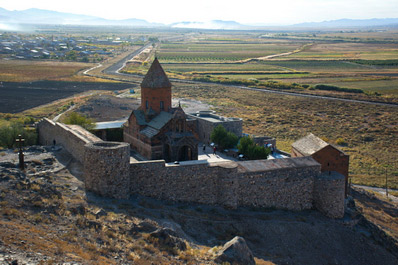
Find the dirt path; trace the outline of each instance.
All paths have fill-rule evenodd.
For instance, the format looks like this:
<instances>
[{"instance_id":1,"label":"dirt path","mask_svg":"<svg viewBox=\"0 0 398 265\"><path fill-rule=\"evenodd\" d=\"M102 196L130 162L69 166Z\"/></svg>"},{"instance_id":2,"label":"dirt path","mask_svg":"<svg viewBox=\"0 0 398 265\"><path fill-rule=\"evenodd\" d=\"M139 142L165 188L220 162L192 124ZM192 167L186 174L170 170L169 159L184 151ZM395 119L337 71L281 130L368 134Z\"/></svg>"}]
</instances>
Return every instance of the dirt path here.
<instances>
[{"instance_id":1,"label":"dirt path","mask_svg":"<svg viewBox=\"0 0 398 265\"><path fill-rule=\"evenodd\" d=\"M354 184L353 186L357 188L362 188L360 189L368 190L379 193L384 196L386 196L386 192L385 188L373 187L369 186L359 185ZM398 203L398 197L394 196L390 194L388 196L388 199L392 199L390 200L393 201L393 202ZM390 191L398 191L398 190L394 189L387 189Z\"/></svg>"},{"instance_id":2,"label":"dirt path","mask_svg":"<svg viewBox=\"0 0 398 265\"><path fill-rule=\"evenodd\" d=\"M304 49L313 45L313 43L308 43L310 44L306 44L295 50L290 52L283 53L270 55L261 57L245 59L246 60L237 61L237 63L248 63L254 61L262 61L272 59L279 57L287 56L293 54L298 53L304 50Z\"/></svg>"},{"instance_id":3,"label":"dirt path","mask_svg":"<svg viewBox=\"0 0 398 265\"><path fill-rule=\"evenodd\" d=\"M57 122L63 114L64 114L72 110L77 106L75 105L70 106L67 110L66 110L63 112L59 114L55 117L53 119L54 122Z\"/></svg>"}]
</instances>

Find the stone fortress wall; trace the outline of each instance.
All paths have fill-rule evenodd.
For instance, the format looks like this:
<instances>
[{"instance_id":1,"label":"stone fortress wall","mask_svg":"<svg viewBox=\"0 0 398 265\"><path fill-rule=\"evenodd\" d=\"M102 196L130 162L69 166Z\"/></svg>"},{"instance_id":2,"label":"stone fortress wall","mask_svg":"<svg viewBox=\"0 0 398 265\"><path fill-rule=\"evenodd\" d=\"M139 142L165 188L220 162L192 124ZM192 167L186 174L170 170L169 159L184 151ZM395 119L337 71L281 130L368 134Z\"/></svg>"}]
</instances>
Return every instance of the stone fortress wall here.
<instances>
[{"instance_id":1,"label":"stone fortress wall","mask_svg":"<svg viewBox=\"0 0 398 265\"><path fill-rule=\"evenodd\" d=\"M130 164L130 177L131 193L162 199L221 205L232 208L240 206L249 206L267 208L271 207L292 210L302 210L312 208L314 178L320 176L320 165L311 158L288 159L229 162L208 163L191 165L167 165L161 160ZM294 164L297 168L292 167Z\"/></svg>"},{"instance_id":2,"label":"stone fortress wall","mask_svg":"<svg viewBox=\"0 0 398 265\"><path fill-rule=\"evenodd\" d=\"M138 162L130 163L128 143L104 142L87 132L83 133L81 128L67 126L45 119L39 123L38 128L41 144L52 144L53 139L64 146L75 158L83 163L86 189L103 196L126 199L135 194L173 201L192 202L224 206L230 208L236 208L240 206L294 210L302 210L316 208L327 216L334 218L341 218L344 213L344 176L337 173L330 174L321 173L321 166L312 157L289 158L269 160L244 161L238 162L198 163L165 164L164 160Z\"/></svg>"},{"instance_id":3,"label":"stone fortress wall","mask_svg":"<svg viewBox=\"0 0 398 265\"><path fill-rule=\"evenodd\" d=\"M37 125L38 132L39 136L39 142L43 145L53 145L54 142L61 145L77 160L82 163L84 162L85 144L96 141L101 141L101 139L85 130L82 127L74 125L66 125L62 123L52 121L48 119L42 119Z\"/></svg>"}]
</instances>

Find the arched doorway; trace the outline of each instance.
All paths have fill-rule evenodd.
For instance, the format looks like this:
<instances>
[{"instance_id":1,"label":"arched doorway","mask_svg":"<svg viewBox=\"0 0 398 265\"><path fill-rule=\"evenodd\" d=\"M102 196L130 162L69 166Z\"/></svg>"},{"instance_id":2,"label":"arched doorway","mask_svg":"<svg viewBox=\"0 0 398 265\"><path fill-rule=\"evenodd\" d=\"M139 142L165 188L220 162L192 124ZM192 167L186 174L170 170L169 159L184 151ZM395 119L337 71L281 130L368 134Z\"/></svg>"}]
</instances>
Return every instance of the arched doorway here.
<instances>
[{"instance_id":1,"label":"arched doorway","mask_svg":"<svg viewBox=\"0 0 398 265\"><path fill-rule=\"evenodd\" d=\"M192 160L192 148L188 146L184 145L186 146L183 146L179 149L178 158L179 161L183 161Z\"/></svg>"},{"instance_id":2,"label":"arched doorway","mask_svg":"<svg viewBox=\"0 0 398 265\"><path fill-rule=\"evenodd\" d=\"M171 149L169 144L164 144L163 150L164 156L163 156L165 161L167 162L171 162L172 155L171 153Z\"/></svg>"}]
</instances>

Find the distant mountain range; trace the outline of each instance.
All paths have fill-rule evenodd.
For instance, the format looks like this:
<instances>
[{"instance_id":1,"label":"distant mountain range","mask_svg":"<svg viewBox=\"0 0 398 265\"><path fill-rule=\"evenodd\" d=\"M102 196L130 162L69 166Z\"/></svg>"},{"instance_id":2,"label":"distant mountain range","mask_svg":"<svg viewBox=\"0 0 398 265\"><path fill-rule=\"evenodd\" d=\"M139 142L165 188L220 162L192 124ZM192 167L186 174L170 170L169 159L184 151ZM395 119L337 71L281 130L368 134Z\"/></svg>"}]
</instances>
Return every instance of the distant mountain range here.
<instances>
[{"instance_id":1,"label":"distant mountain range","mask_svg":"<svg viewBox=\"0 0 398 265\"><path fill-rule=\"evenodd\" d=\"M249 29L254 28L251 26L243 25L237 22L233 21L213 20L209 22L190 22L192 21L184 22L180 22L174 23L168 26L175 28L190 28L209 29L230 29L228 30L235 29Z\"/></svg>"},{"instance_id":2,"label":"distant mountain range","mask_svg":"<svg viewBox=\"0 0 398 265\"><path fill-rule=\"evenodd\" d=\"M382 19L375 18L371 19L343 19L327 21L319 22L314 22L302 23L293 25L293 26L298 27L302 27L321 28L326 27L330 28L353 27L364 27L387 26L398 26L398 18L384 18Z\"/></svg>"},{"instance_id":3,"label":"distant mountain range","mask_svg":"<svg viewBox=\"0 0 398 265\"><path fill-rule=\"evenodd\" d=\"M193 22L191 21L179 22L168 25L157 23L152 23L145 20L135 18L120 20L112 20L91 16L74 14L33 8L20 11L10 11L0 7L0 23L4 24L8 23L15 24L58 24L81 25L114 25L138 27L162 27L185 28L213 29L240 30L247 30L271 28L275 28L275 26L258 26L244 25L234 21L213 20L208 22ZM398 18L390 18L376 19L343 19L319 22L314 22L302 23L283 27L306 28L340 28L393 26L398 27Z\"/></svg>"},{"instance_id":4,"label":"distant mountain range","mask_svg":"<svg viewBox=\"0 0 398 265\"><path fill-rule=\"evenodd\" d=\"M54 11L39 9L34 8L20 11L9 11L3 8L0 8L0 23L13 23L36 24L58 24L81 25L119 25L124 26L147 27L153 27L166 26L158 23L151 23L145 20L130 18L132 19L116 20L110 20L102 18L92 16L73 14Z\"/></svg>"}]
</instances>

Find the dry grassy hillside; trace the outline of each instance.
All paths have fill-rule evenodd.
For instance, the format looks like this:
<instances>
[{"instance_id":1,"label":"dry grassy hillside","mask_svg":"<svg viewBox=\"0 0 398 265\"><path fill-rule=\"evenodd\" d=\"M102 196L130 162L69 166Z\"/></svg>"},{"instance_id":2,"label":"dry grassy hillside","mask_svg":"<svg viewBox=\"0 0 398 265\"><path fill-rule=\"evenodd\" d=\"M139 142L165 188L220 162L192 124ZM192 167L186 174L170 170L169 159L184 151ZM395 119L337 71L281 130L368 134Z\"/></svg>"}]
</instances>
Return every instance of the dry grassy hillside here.
<instances>
[{"instance_id":1,"label":"dry grassy hillside","mask_svg":"<svg viewBox=\"0 0 398 265\"><path fill-rule=\"evenodd\" d=\"M222 208L197 204L176 203L135 196L128 200L118 200L102 198L84 190L80 164L73 161L69 155L62 150L54 151L40 147L33 147L26 150L26 172L20 172L17 168L17 154L9 150L0 150L0 263L58 264L65 262L81 264L214 264L214 253L227 241L238 235L244 237L258 264L397 264L398 257L387 250L383 243L379 243L367 226L361 225L363 218L362 213L353 207L342 220L333 220L325 217L316 211L295 212L267 209L263 210L242 208L235 210L227 210ZM155 230L168 227L172 231L166 238L158 237ZM372 211L367 205L367 200L358 196L357 200L363 212ZM393 213L380 205L393 218Z\"/></svg>"},{"instance_id":2,"label":"dry grassy hillside","mask_svg":"<svg viewBox=\"0 0 398 265\"><path fill-rule=\"evenodd\" d=\"M350 155L350 174L354 183L359 183L366 185L384 187L386 168L389 175L389 188L398 188L398 165L395 161L398 156L398 108L394 106L385 106L326 99L320 99L283 95L246 90L237 88L206 84L195 85L183 84L174 84L173 97L191 98L203 101L210 104L220 114L231 117L238 117L243 119L244 132L257 135L269 135L276 138L278 147L283 150L289 152L291 143L308 134L312 133L333 144L338 144L340 148Z\"/></svg>"}]
</instances>

